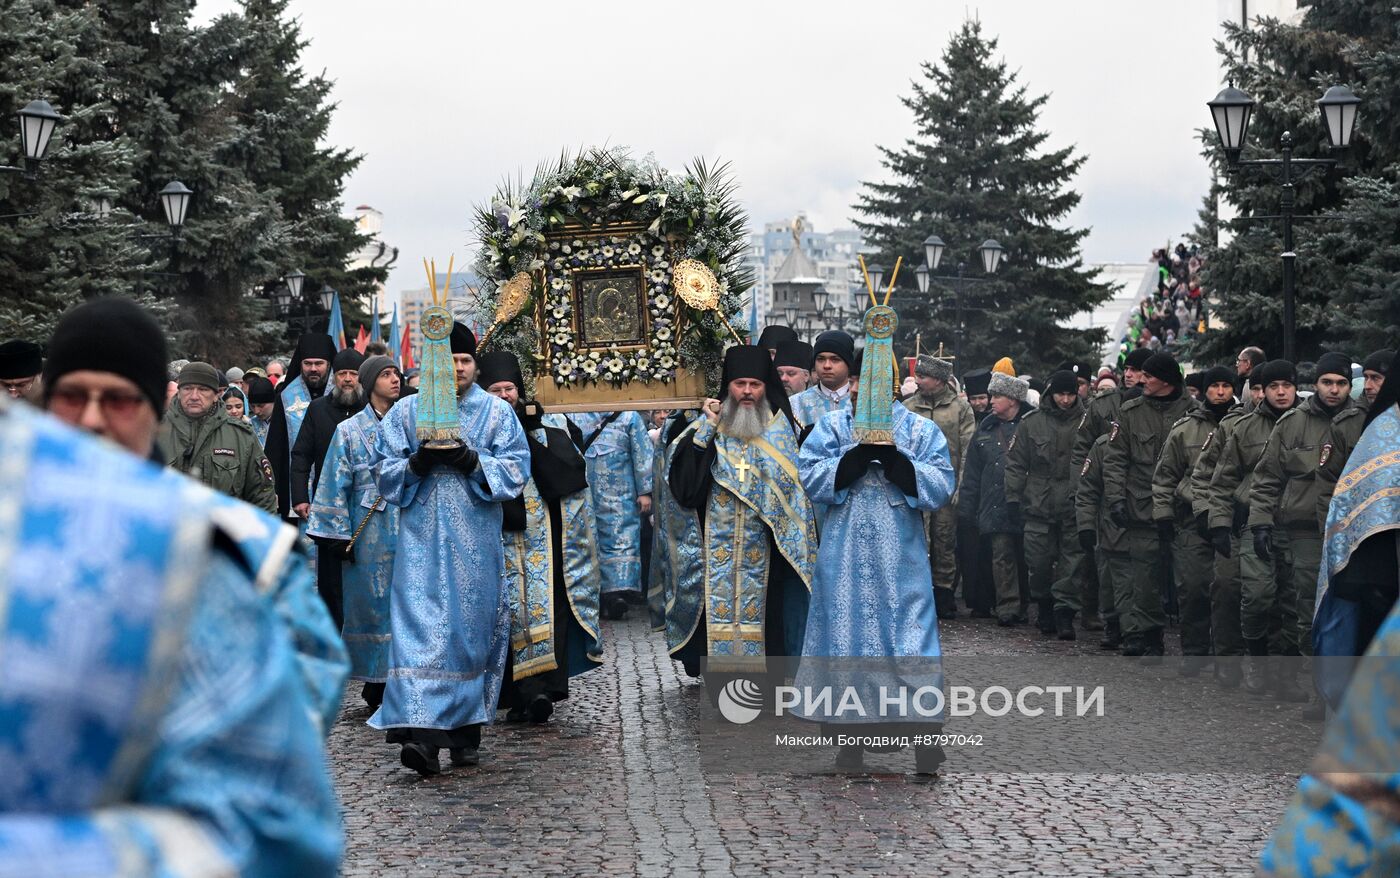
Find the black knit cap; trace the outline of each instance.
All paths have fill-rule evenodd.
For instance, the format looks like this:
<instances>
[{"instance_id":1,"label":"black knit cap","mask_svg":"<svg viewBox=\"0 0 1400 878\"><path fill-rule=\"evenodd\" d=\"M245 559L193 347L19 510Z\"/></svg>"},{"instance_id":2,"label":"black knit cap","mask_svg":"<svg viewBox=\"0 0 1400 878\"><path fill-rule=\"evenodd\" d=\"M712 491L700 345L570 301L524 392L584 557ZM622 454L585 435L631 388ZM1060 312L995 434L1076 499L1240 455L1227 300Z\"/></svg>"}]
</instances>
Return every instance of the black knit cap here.
<instances>
[{"instance_id":1,"label":"black knit cap","mask_svg":"<svg viewBox=\"0 0 1400 878\"><path fill-rule=\"evenodd\" d=\"M250 404L255 405L276 402L276 390L267 378L255 375L247 378L248 386L247 396Z\"/></svg>"},{"instance_id":2,"label":"black knit cap","mask_svg":"<svg viewBox=\"0 0 1400 878\"><path fill-rule=\"evenodd\" d=\"M1228 367L1222 365L1211 367L1201 374L1201 388L1203 392L1216 383L1223 383L1230 384L1233 388L1235 380L1235 373Z\"/></svg>"},{"instance_id":3,"label":"black knit cap","mask_svg":"<svg viewBox=\"0 0 1400 878\"><path fill-rule=\"evenodd\" d=\"M31 377L39 374L42 368L42 347L35 343L17 339L13 339L0 344L0 379L11 380Z\"/></svg>"},{"instance_id":4,"label":"black knit cap","mask_svg":"<svg viewBox=\"0 0 1400 878\"><path fill-rule=\"evenodd\" d=\"M1387 350L1380 350L1368 355L1362 364L1363 371L1373 371L1383 375L1387 374L1395 356L1395 351Z\"/></svg>"},{"instance_id":5,"label":"black knit cap","mask_svg":"<svg viewBox=\"0 0 1400 878\"><path fill-rule=\"evenodd\" d=\"M814 353L811 345L797 339L793 339L779 343L773 363L775 367L792 367L810 371L814 358ZM761 343L758 347L765 347Z\"/></svg>"},{"instance_id":6,"label":"black knit cap","mask_svg":"<svg viewBox=\"0 0 1400 878\"><path fill-rule=\"evenodd\" d=\"M1296 385L1297 381L1296 369L1293 363L1286 360L1279 359L1269 361L1261 366L1255 368L1250 377L1258 376L1260 386L1267 388L1272 382L1281 380Z\"/></svg>"},{"instance_id":7,"label":"black knit cap","mask_svg":"<svg viewBox=\"0 0 1400 878\"><path fill-rule=\"evenodd\" d=\"M1069 370L1060 370L1051 374L1047 379L1045 392L1051 395L1059 393L1078 393L1078 379L1075 373Z\"/></svg>"},{"instance_id":8,"label":"black knit cap","mask_svg":"<svg viewBox=\"0 0 1400 878\"><path fill-rule=\"evenodd\" d=\"M1124 361L1124 368L1132 368L1140 371L1144 370L1147 362L1153 355L1152 351L1146 348L1137 348L1127 354Z\"/></svg>"},{"instance_id":9,"label":"black knit cap","mask_svg":"<svg viewBox=\"0 0 1400 878\"><path fill-rule=\"evenodd\" d=\"M1348 380L1352 380L1352 362L1350 356L1337 352L1324 353L1318 360L1314 372L1315 380L1325 374L1331 374L1340 376Z\"/></svg>"},{"instance_id":10,"label":"black knit cap","mask_svg":"<svg viewBox=\"0 0 1400 878\"><path fill-rule=\"evenodd\" d=\"M858 372L855 358L854 341L850 335L840 330L829 330L818 335L813 346L813 369L815 365L815 358L822 353L834 354L841 358L847 365L853 376Z\"/></svg>"},{"instance_id":11,"label":"black knit cap","mask_svg":"<svg viewBox=\"0 0 1400 878\"><path fill-rule=\"evenodd\" d=\"M799 337L795 331L786 325L774 324L765 327L758 339L757 346L770 351L780 348L783 343L793 341L798 341Z\"/></svg>"},{"instance_id":12,"label":"black knit cap","mask_svg":"<svg viewBox=\"0 0 1400 878\"><path fill-rule=\"evenodd\" d=\"M1203 392L1204 388L1203 381L1204 373L1198 371L1189 373L1185 377L1184 382L1186 387L1195 389Z\"/></svg>"},{"instance_id":13,"label":"black knit cap","mask_svg":"<svg viewBox=\"0 0 1400 878\"><path fill-rule=\"evenodd\" d=\"M524 394L524 384L522 372L517 357L508 351L491 351L481 355L477 361L477 383L484 389L488 389L491 385L504 381L514 383L518 393Z\"/></svg>"},{"instance_id":14,"label":"black knit cap","mask_svg":"<svg viewBox=\"0 0 1400 878\"><path fill-rule=\"evenodd\" d=\"M64 375L81 369L113 373L132 381L151 404L159 417L165 410L168 353L165 338L160 328L147 311L130 299L118 296L108 296L91 300L68 311L59 322L48 345L48 357L44 369L44 401L46 406L58 380Z\"/></svg>"},{"instance_id":15,"label":"black knit cap","mask_svg":"<svg viewBox=\"0 0 1400 878\"><path fill-rule=\"evenodd\" d=\"M353 348L347 347L336 354L332 361L332 372L338 372L346 370L358 370L364 361L364 356Z\"/></svg>"},{"instance_id":16,"label":"black knit cap","mask_svg":"<svg viewBox=\"0 0 1400 878\"><path fill-rule=\"evenodd\" d=\"M1184 377L1176 360L1169 354L1162 352L1151 354L1142 367L1143 372L1171 385L1181 387L1184 381Z\"/></svg>"},{"instance_id":17,"label":"black knit cap","mask_svg":"<svg viewBox=\"0 0 1400 878\"><path fill-rule=\"evenodd\" d=\"M990 370L982 369L966 373L963 377L964 388L967 395L972 396L987 395L991 376Z\"/></svg>"},{"instance_id":18,"label":"black knit cap","mask_svg":"<svg viewBox=\"0 0 1400 878\"><path fill-rule=\"evenodd\" d=\"M450 350L452 354L465 354L476 357L477 340L471 329L462 322L456 321L450 334Z\"/></svg>"}]
</instances>

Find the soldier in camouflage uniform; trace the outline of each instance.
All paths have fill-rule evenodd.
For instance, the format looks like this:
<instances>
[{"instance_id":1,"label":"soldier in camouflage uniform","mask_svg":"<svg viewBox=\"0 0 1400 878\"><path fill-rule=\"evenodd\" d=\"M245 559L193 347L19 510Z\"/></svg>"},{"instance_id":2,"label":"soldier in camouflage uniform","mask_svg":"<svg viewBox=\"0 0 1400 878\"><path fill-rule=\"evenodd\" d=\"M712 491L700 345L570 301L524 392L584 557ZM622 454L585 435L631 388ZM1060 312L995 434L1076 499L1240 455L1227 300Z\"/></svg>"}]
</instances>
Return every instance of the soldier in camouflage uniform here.
<instances>
[{"instance_id":1,"label":"soldier in camouflage uniform","mask_svg":"<svg viewBox=\"0 0 1400 878\"><path fill-rule=\"evenodd\" d=\"M1103 500L1103 460L1110 434L1104 434L1096 439L1079 471L1074 496L1075 518L1078 541L1085 554L1095 560L1100 591L1100 606L1104 616L1105 632L1099 648L1114 650L1121 646L1121 628L1113 597L1118 588L1126 588L1132 572L1123 528L1114 523Z\"/></svg>"},{"instance_id":2,"label":"soldier in camouflage uniform","mask_svg":"<svg viewBox=\"0 0 1400 878\"><path fill-rule=\"evenodd\" d=\"M1249 523L1255 555L1265 562L1276 561L1280 576L1288 576L1291 607L1282 608L1285 619L1291 610L1295 620L1286 655L1311 654L1311 626L1322 547L1322 529L1317 522L1317 509L1322 486L1317 476L1334 417L1343 409L1351 406L1351 358L1334 352L1322 355L1315 368L1315 394L1278 419L1255 469L1249 495ZM1273 690L1281 701L1307 701L1291 671L1280 669Z\"/></svg>"},{"instance_id":3,"label":"soldier in camouflage uniform","mask_svg":"<svg viewBox=\"0 0 1400 878\"><path fill-rule=\"evenodd\" d=\"M1153 517L1161 534L1174 533L1173 556L1181 620L1181 639L1183 656L1182 673L1189 676L1197 675L1208 662L1212 653L1211 620L1212 613L1211 598L1215 555L1207 534L1197 531L1193 509L1192 473L1205 445L1234 404L1233 376L1228 368L1218 366L1199 374L1204 404L1178 421L1167 435L1153 478Z\"/></svg>"},{"instance_id":4,"label":"soldier in camouflage uniform","mask_svg":"<svg viewBox=\"0 0 1400 878\"><path fill-rule=\"evenodd\" d=\"M1074 573L1083 556L1077 539L1071 538L1072 503L1071 452L1084 410L1074 372L1062 370L1050 375L1041 406L1023 417L1007 455L1005 482L1007 502L1019 507L1024 524L1023 545L1029 572L1030 597L1038 605L1038 623L1041 634L1057 633L1060 639L1074 640L1073 616L1081 608Z\"/></svg>"},{"instance_id":5,"label":"soldier in camouflage uniform","mask_svg":"<svg viewBox=\"0 0 1400 878\"><path fill-rule=\"evenodd\" d=\"M1160 661L1164 648L1165 611L1163 605L1164 576L1168 574L1172 534L1169 528L1159 526L1153 518L1153 477L1162 446L1171 427L1198 404L1184 393L1184 376L1172 355L1160 352L1152 355L1144 365L1143 396L1123 404L1117 424L1111 429L1103 466L1105 498L1113 521L1127 530L1126 541L1132 564L1132 576L1114 595L1123 632L1124 655L1144 656Z\"/></svg>"},{"instance_id":6,"label":"soldier in camouflage uniform","mask_svg":"<svg viewBox=\"0 0 1400 878\"><path fill-rule=\"evenodd\" d=\"M1333 492L1352 450L1359 440L1364 429L1365 420L1394 358L1394 351L1383 350L1371 353L1362 364L1364 388L1361 398L1337 414L1332 423L1327 443L1323 446L1317 477L1319 482L1318 517L1320 527L1325 528L1328 509Z\"/></svg>"},{"instance_id":7,"label":"soldier in camouflage uniform","mask_svg":"<svg viewBox=\"0 0 1400 878\"><path fill-rule=\"evenodd\" d=\"M918 392L903 402L906 408L933 421L945 437L952 467L959 485L962 480L962 465L976 428L976 420L969 404L958 396L950 384L952 369L951 363L926 355L920 355L915 369ZM936 611L940 620L957 616L953 589L957 578L956 542L957 538L957 494L953 500L935 512L924 514L933 577Z\"/></svg>"},{"instance_id":8,"label":"soldier in camouflage uniform","mask_svg":"<svg viewBox=\"0 0 1400 878\"><path fill-rule=\"evenodd\" d=\"M1233 424L1212 476L1209 495L1209 533L1216 552L1228 556L1238 547L1240 559L1241 604L1241 633L1251 659L1246 668L1245 687L1251 694L1264 696L1274 683L1266 678L1262 656L1287 654L1296 643L1296 616L1290 576L1275 557L1261 558L1251 537L1232 542L1232 536L1242 536L1249 514L1249 497L1255 469L1279 417L1297 405L1295 368L1289 361L1275 360L1254 369L1250 376L1264 386L1264 401Z\"/></svg>"}]
</instances>

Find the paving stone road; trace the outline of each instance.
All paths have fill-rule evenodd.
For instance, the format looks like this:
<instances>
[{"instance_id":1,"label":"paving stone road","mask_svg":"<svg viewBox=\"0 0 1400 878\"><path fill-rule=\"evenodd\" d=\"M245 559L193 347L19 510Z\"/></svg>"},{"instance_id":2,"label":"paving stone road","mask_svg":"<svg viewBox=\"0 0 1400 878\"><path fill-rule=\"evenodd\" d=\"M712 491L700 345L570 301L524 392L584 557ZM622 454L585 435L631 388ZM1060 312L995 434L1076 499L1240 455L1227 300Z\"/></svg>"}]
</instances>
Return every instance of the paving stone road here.
<instances>
[{"instance_id":1,"label":"paving stone road","mask_svg":"<svg viewBox=\"0 0 1400 878\"><path fill-rule=\"evenodd\" d=\"M893 754L886 771L867 775L706 773L697 754L697 719L708 707L703 685L684 677L635 610L631 621L605 624L609 663L574 681L571 695L545 727L499 724L484 731L481 766L425 780L399 766L397 749L364 724L368 714L353 683L329 744L347 832L346 876L364 875L799 875L1248 875L1296 780L1295 774L1145 774L948 773L929 784L908 773L909 754ZM1006 629L964 616L942 626L947 655L1090 655L1098 637L1067 643L1043 639L1030 628Z\"/></svg>"}]
</instances>

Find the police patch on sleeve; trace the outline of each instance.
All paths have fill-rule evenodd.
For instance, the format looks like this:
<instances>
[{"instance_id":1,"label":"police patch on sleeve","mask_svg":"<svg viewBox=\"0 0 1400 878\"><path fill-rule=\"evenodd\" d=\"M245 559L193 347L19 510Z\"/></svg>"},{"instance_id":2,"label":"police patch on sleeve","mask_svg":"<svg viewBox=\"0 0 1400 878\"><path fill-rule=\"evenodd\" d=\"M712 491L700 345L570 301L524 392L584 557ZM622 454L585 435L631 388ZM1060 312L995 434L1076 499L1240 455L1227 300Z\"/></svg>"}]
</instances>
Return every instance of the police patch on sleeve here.
<instances>
[{"instance_id":1,"label":"police patch on sleeve","mask_svg":"<svg viewBox=\"0 0 1400 878\"><path fill-rule=\"evenodd\" d=\"M1318 466L1321 467L1325 466L1330 456L1333 446L1330 442L1322 446Z\"/></svg>"},{"instance_id":2,"label":"police patch on sleeve","mask_svg":"<svg viewBox=\"0 0 1400 878\"><path fill-rule=\"evenodd\" d=\"M1119 431L1119 424L1116 420L1111 423L1111 428L1108 441L1111 442L1115 441Z\"/></svg>"},{"instance_id":3,"label":"police patch on sleeve","mask_svg":"<svg viewBox=\"0 0 1400 878\"><path fill-rule=\"evenodd\" d=\"M1090 467L1091 463L1090 458L1086 457L1085 461L1082 467L1080 472L1080 476L1083 477L1087 472Z\"/></svg>"},{"instance_id":4,"label":"police patch on sleeve","mask_svg":"<svg viewBox=\"0 0 1400 878\"><path fill-rule=\"evenodd\" d=\"M1209 447L1212 440L1214 436L1216 431L1212 430L1207 436L1203 443L1201 447L1201 452L1203 452Z\"/></svg>"},{"instance_id":5,"label":"police patch on sleeve","mask_svg":"<svg viewBox=\"0 0 1400 878\"><path fill-rule=\"evenodd\" d=\"M268 483L272 483L274 480L273 472L270 464L270 460L265 456L261 457L260 465L261 469Z\"/></svg>"}]
</instances>

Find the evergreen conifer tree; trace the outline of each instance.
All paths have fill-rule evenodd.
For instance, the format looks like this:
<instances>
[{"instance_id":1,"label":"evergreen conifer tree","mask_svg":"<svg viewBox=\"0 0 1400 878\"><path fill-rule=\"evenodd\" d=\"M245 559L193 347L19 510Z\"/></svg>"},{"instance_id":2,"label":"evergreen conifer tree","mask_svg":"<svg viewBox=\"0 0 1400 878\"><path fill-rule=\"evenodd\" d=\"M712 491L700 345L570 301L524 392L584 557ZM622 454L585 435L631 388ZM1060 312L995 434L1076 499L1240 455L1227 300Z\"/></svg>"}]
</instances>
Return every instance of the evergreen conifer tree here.
<instances>
[{"instance_id":1,"label":"evergreen conifer tree","mask_svg":"<svg viewBox=\"0 0 1400 878\"><path fill-rule=\"evenodd\" d=\"M1103 329L1071 330L1061 324L1112 295L1081 262L1080 247L1088 231L1059 225L1080 199L1068 184L1085 160L1070 148L1045 151L1046 133L1035 127L1046 97L1032 97L995 55L997 40L984 37L979 22L969 21L954 35L938 63L922 64L923 80L912 83L912 94L902 100L915 116L915 134L900 148L880 148L890 181L866 183L855 209L867 218L856 222L887 268L903 255L899 289L916 292L914 269L924 263L923 239L934 233L947 243L940 274L965 263L967 277L983 277L978 247L986 238L994 239L1006 249L1001 268L983 283L965 286L960 371L987 366L1002 356L1012 356L1019 371L1043 374L1063 360L1098 361L1104 338ZM955 333L953 290L935 279L928 297L909 292L900 298L899 351L913 352L915 331L921 332L926 350L941 342L951 348Z\"/></svg>"},{"instance_id":2,"label":"evergreen conifer tree","mask_svg":"<svg viewBox=\"0 0 1400 878\"><path fill-rule=\"evenodd\" d=\"M1308 6L1298 25L1266 19L1250 30L1229 26L1222 50L1229 78L1256 100L1244 158L1277 157L1281 133L1292 132L1295 157L1330 156L1325 129L1314 104L1329 85L1346 84L1362 99L1351 147L1335 170L1314 172L1296 184L1296 349L1299 360L1314 360L1324 350L1341 350L1358 359L1381 347L1395 347L1400 338L1400 119L1394 111L1400 88L1400 35L1388 2L1337 0ZM1225 361L1247 345L1260 345L1271 357L1282 351L1282 249L1278 183L1257 171L1229 172L1213 132L1207 138L1223 197L1239 209L1223 245L1204 223L1193 233L1207 258L1202 278L1210 300L1213 330L1200 338L1190 351L1196 362Z\"/></svg>"}]
</instances>

